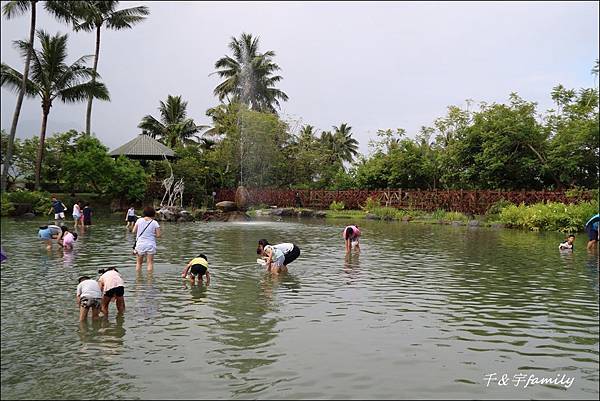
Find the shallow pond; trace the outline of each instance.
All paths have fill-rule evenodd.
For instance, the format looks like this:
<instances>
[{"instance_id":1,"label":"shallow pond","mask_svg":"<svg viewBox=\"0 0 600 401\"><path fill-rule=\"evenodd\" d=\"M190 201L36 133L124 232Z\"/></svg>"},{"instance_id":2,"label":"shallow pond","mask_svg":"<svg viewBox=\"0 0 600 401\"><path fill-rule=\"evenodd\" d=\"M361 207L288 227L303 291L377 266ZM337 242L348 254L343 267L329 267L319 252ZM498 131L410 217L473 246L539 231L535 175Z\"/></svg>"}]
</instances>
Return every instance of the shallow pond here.
<instances>
[{"instance_id":1,"label":"shallow pond","mask_svg":"<svg viewBox=\"0 0 600 401\"><path fill-rule=\"evenodd\" d=\"M347 221L314 219L236 223L203 223L163 224L154 273L136 273L131 248L133 238L120 219L106 217L80 235L74 252L47 251L36 238L39 221L2 220L2 245L9 258L1 267L1 398L170 398L235 399L304 398L598 398L598 258L586 252L584 235L579 236L574 254L562 254L556 249L562 235L478 228L362 221L361 253L345 257L341 232ZM78 275L96 275L97 268L116 265L126 279L126 314L118 318L112 303L108 320L79 325L75 294ZM256 241L265 237L271 242L296 242L302 250L300 258L290 265L289 274L273 278L255 263ZM192 287L179 276L184 264L201 251L208 256L212 277L210 287ZM563 379L563 384L526 384L518 380L519 373L534 379Z\"/></svg>"}]
</instances>

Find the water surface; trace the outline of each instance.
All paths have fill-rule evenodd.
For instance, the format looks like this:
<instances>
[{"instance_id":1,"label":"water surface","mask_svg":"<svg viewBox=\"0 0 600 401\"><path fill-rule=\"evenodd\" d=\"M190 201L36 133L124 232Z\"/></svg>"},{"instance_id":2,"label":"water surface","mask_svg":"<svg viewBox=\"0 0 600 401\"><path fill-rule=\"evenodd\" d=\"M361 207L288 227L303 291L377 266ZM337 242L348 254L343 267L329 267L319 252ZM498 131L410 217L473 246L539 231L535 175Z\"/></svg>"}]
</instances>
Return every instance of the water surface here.
<instances>
[{"instance_id":1,"label":"water surface","mask_svg":"<svg viewBox=\"0 0 600 401\"><path fill-rule=\"evenodd\" d=\"M131 250L133 239L119 219L106 217L81 235L74 251L68 254L56 248L49 252L36 240L38 221L2 220L2 245L10 259L1 266L1 398L147 398L158 399L385 398L598 398L598 269L596 257L587 254L583 234L576 242L576 253L562 255L556 248L563 236L554 233L538 234L509 230L363 221L362 252L345 258L341 232L347 221L306 219L277 222L164 224L154 272L136 273ZM77 279L81 274L96 275L97 268L116 265L126 280L126 314L119 318L112 303L108 320L80 325L75 298ZM303 251L286 276L272 277L254 263L256 242L262 237L274 242L296 242ZM491 373L555 378L562 374L575 379L570 389L553 385L486 386L485 375ZM184 264L202 251L209 257L212 280L210 287L192 287L179 276Z\"/></svg>"}]
</instances>

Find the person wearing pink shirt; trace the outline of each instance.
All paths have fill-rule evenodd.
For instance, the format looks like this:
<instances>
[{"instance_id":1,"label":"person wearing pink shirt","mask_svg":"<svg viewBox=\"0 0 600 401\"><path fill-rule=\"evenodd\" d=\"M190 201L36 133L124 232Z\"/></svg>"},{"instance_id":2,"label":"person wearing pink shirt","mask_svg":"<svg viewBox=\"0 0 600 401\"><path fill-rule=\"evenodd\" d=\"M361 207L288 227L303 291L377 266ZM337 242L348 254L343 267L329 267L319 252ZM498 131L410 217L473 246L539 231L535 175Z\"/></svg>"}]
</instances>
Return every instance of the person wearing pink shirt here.
<instances>
[{"instance_id":1,"label":"person wearing pink shirt","mask_svg":"<svg viewBox=\"0 0 600 401\"><path fill-rule=\"evenodd\" d=\"M118 314L122 314L125 310L124 293L124 282L121 276L115 267L110 267L98 271L102 274L98 280L98 282L103 293L101 307L104 317L108 317L108 306L114 296L116 304Z\"/></svg>"},{"instance_id":2,"label":"person wearing pink shirt","mask_svg":"<svg viewBox=\"0 0 600 401\"><path fill-rule=\"evenodd\" d=\"M343 237L345 241L345 245L346 253L349 253L353 248L360 252L359 239L361 233L357 225L349 225L344 229L343 233Z\"/></svg>"}]
</instances>

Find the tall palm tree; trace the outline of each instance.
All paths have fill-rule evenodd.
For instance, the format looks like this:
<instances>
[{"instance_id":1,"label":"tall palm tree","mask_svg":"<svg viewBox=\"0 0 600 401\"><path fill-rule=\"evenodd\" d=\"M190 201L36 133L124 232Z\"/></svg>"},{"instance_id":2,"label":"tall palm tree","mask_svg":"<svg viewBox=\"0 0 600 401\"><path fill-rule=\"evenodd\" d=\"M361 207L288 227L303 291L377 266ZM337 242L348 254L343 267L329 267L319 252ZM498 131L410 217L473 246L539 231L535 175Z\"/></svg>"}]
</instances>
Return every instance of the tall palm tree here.
<instances>
[{"instance_id":1,"label":"tall palm tree","mask_svg":"<svg viewBox=\"0 0 600 401\"><path fill-rule=\"evenodd\" d=\"M148 7L144 6L140 6L117 10L116 11L119 1L73 1L69 2L59 2L53 8L54 13L66 20L73 22L73 29L76 31L84 31L88 32L95 31L96 37L93 71L97 72L99 56L101 32L102 27L115 30L130 29L136 24L144 20L146 15L150 13ZM88 99L86 114L86 134L89 135L91 131L91 119L93 96Z\"/></svg>"},{"instance_id":2,"label":"tall palm tree","mask_svg":"<svg viewBox=\"0 0 600 401\"><path fill-rule=\"evenodd\" d=\"M42 112L42 120L38 153L36 161L36 170L35 183L36 189L40 189L40 179L41 165L44 154L45 139L48 116L53 103L57 98L64 103L73 103L83 101L91 96L103 100L110 100L108 91L104 84L93 79L98 75L92 70L84 65L91 56L83 56L70 65L65 64L67 56L67 34L51 36L44 31L38 30L37 36L43 50L33 50L32 55L31 78L26 81L26 94L32 97L39 96L41 100ZM0 84L15 91L20 90L23 77L18 71L2 63L0 75ZM31 47L29 42L19 41L18 45L24 58Z\"/></svg>"},{"instance_id":3,"label":"tall palm tree","mask_svg":"<svg viewBox=\"0 0 600 401\"><path fill-rule=\"evenodd\" d=\"M298 136L298 146L302 149L306 150L310 149L316 140L315 134L315 130L313 126L307 124L302 127Z\"/></svg>"},{"instance_id":4,"label":"tall palm tree","mask_svg":"<svg viewBox=\"0 0 600 401\"><path fill-rule=\"evenodd\" d=\"M196 134L206 128L206 126L196 125L193 119L187 117L187 102L182 100L181 96L174 96L168 95L166 102L160 101L160 105L158 109L160 113L160 120L150 115L146 115L141 121L138 126L145 133L173 148L179 144L184 145L192 143L198 143L199 139Z\"/></svg>"},{"instance_id":5,"label":"tall palm tree","mask_svg":"<svg viewBox=\"0 0 600 401\"><path fill-rule=\"evenodd\" d=\"M5 192L7 183L7 177L8 171L11 165L14 148L14 142L19 118L24 96L26 91L26 84L28 77L32 50L31 46L26 55L24 68L20 88L18 92L17 101L11 125L6 155L0 180L0 190ZM9 19L19 16L31 10L30 30L29 37L29 43L33 43L35 35L36 17L36 5L37 1L9 1L3 6L2 11L4 16Z\"/></svg>"},{"instance_id":6,"label":"tall palm tree","mask_svg":"<svg viewBox=\"0 0 600 401\"><path fill-rule=\"evenodd\" d=\"M281 68L272 60L276 52L270 51L263 53L258 52L259 40L250 34L242 33L239 39L232 37L229 47L234 55L220 58L215 64L215 68L219 69L214 73L226 79L214 89L214 94L222 101L226 99L230 102L239 102L255 110L275 112L275 107L280 108L280 100L284 101L288 100L288 96L282 91L274 87L283 78L278 75L272 75Z\"/></svg>"},{"instance_id":7,"label":"tall palm tree","mask_svg":"<svg viewBox=\"0 0 600 401\"><path fill-rule=\"evenodd\" d=\"M342 123L339 127L333 126L333 132L323 132L321 136L321 141L326 148L330 149L335 159L341 162L353 162L354 157L358 155L358 141L352 138L351 127L345 123Z\"/></svg>"}]
</instances>

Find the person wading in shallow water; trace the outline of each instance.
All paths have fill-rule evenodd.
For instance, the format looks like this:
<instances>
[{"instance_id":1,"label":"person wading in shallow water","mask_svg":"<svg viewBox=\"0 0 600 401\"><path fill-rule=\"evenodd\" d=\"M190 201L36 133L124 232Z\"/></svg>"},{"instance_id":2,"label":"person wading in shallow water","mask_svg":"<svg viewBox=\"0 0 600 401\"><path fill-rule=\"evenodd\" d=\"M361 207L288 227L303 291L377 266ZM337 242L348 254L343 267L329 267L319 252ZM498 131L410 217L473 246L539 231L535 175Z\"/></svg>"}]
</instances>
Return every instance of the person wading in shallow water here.
<instances>
[{"instance_id":1,"label":"person wading in shallow water","mask_svg":"<svg viewBox=\"0 0 600 401\"><path fill-rule=\"evenodd\" d=\"M137 220L132 231L136 236L136 242L134 248L134 252L136 255L136 270L140 270L143 263L144 256L146 256L147 262L147 271L153 271L153 260L156 253L156 238L160 238L161 234L160 225L154 218L156 213L153 207L148 206L143 209L143 217Z\"/></svg>"}]
</instances>

